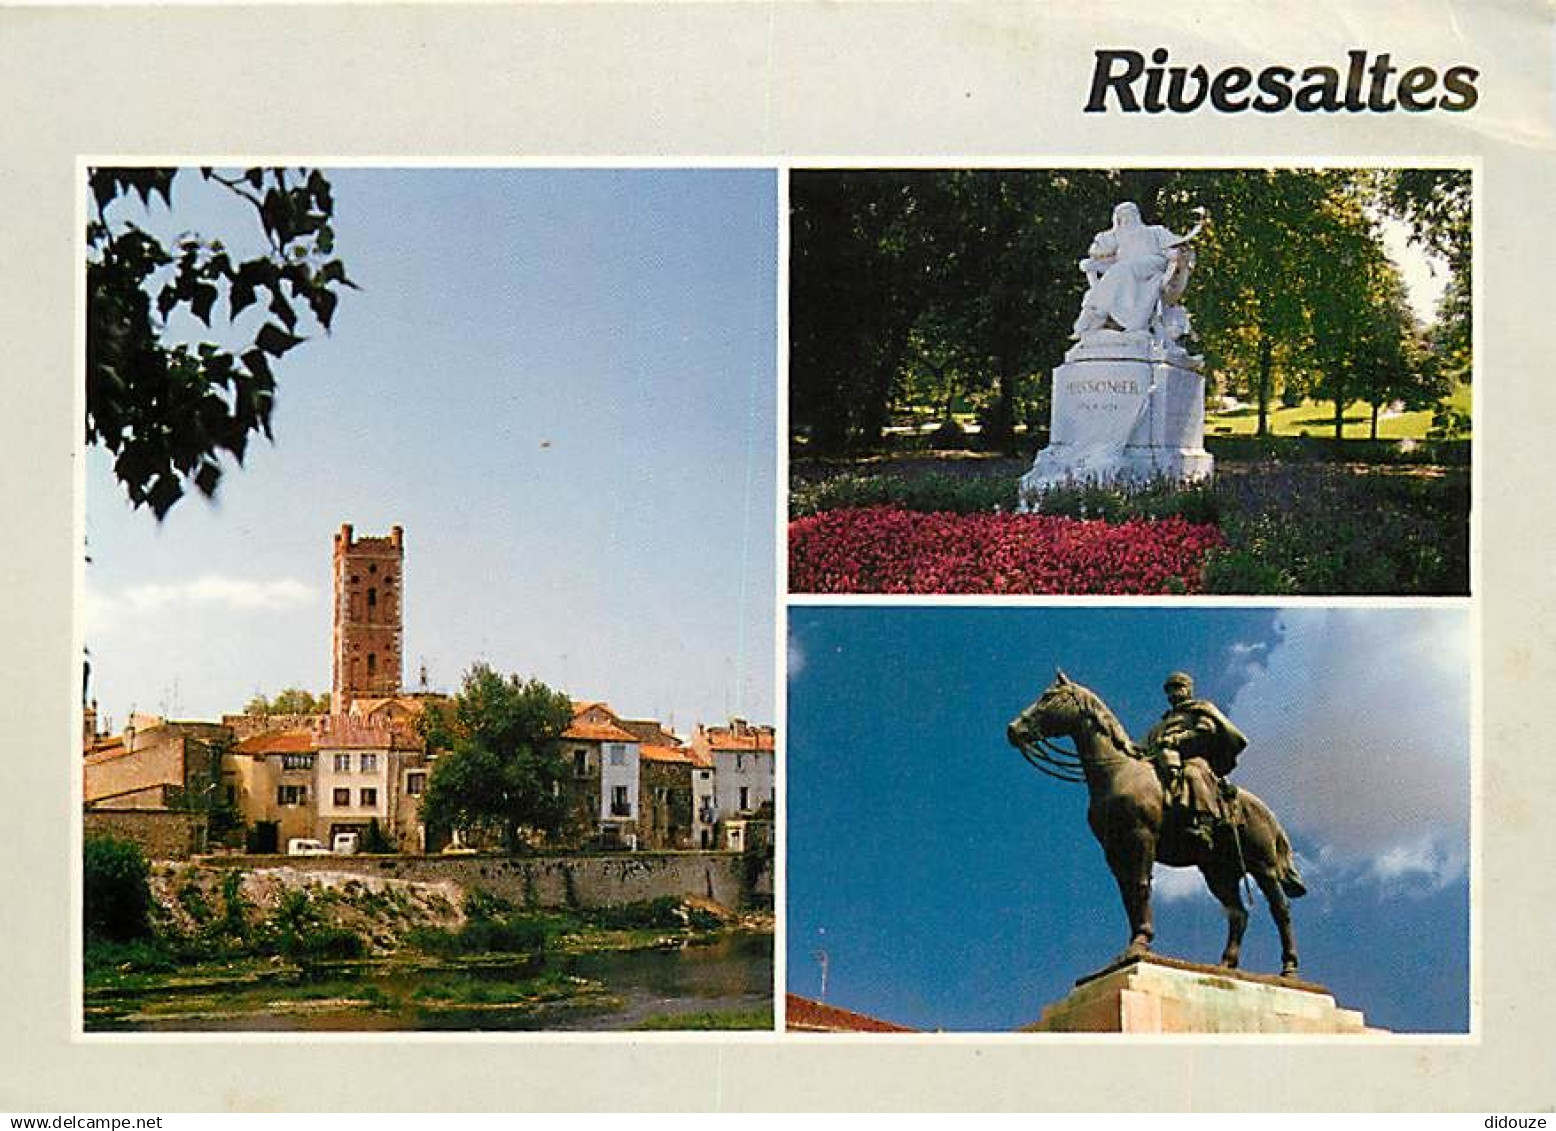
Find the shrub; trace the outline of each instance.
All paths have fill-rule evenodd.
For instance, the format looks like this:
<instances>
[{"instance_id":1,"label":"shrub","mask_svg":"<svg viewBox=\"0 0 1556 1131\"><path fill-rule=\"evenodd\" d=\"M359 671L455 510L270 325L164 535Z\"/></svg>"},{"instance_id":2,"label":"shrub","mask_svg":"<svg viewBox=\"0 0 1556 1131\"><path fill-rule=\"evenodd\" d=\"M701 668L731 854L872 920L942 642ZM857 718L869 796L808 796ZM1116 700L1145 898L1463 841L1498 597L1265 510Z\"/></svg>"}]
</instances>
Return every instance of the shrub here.
<instances>
[{"instance_id":1,"label":"shrub","mask_svg":"<svg viewBox=\"0 0 1556 1131\"><path fill-rule=\"evenodd\" d=\"M645 901L638 901L595 908L588 913L589 919L598 926L614 929L660 929L671 930L681 928L687 924L687 914L677 897L664 896Z\"/></svg>"},{"instance_id":2,"label":"shrub","mask_svg":"<svg viewBox=\"0 0 1556 1131\"><path fill-rule=\"evenodd\" d=\"M178 964L176 958L161 941L149 938L120 941L89 937L84 948L84 967L87 972L112 969L128 972L165 973L175 970Z\"/></svg>"},{"instance_id":3,"label":"shrub","mask_svg":"<svg viewBox=\"0 0 1556 1131\"><path fill-rule=\"evenodd\" d=\"M1214 526L1189 523L1178 516L1157 521L1131 519L1117 524L1044 515L977 515L925 514L890 508L834 510L790 523L790 589L796 592L956 594L960 593L1107 594L1151 594L1200 591L1200 568L1206 551L1223 541Z\"/></svg>"},{"instance_id":4,"label":"shrub","mask_svg":"<svg viewBox=\"0 0 1556 1131\"><path fill-rule=\"evenodd\" d=\"M106 835L86 836L83 847L83 897L84 927L87 937L119 941L148 937L151 932L150 916L151 900L148 865L139 847L129 841Z\"/></svg>"},{"instance_id":5,"label":"shrub","mask_svg":"<svg viewBox=\"0 0 1556 1131\"><path fill-rule=\"evenodd\" d=\"M1220 519L1220 498L1210 481L1190 485L1165 478L1142 483L1121 482L1064 484L1051 487L1029 500L1033 511L1047 515L1118 522L1131 520L1179 517L1190 523L1215 525Z\"/></svg>"},{"instance_id":6,"label":"shrub","mask_svg":"<svg viewBox=\"0 0 1556 1131\"><path fill-rule=\"evenodd\" d=\"M515 909L512 903L481 888L472 888L467 893L464 900L463 909L467 918L472 919L494 918L511 912Z\"/></svg>"},{"instance_id":7,"label":"shrub","mask_svg":"<svg viewBox=\"0 0 1556 1131\"><path fill-rule=\"evenodd\" d=\"M533 954L543 952L547 942L545 927L541 922L519 916L472 919L456 932L435 928L416 928L406 935L408 944L426 952L443 956L450 956L492 952Z\"/></svg>"},{"instance_id":8,"label":"shrub","mask_svg":"<svg viewBox=\"0 0 1556 1131\"><path fill-rule=\"evenodd\" d=\"M365 955L367 948L366 940L348 928L319 926L299 932L282 935L282 953L295 960L345 960L359 958Z\"/></svg>"},{"instance_id":9,"label":"shrub","mask_svg":"<svg viewBox=\"0 0 1556 1131\"><path fill-rule=\"evenodd\" d=\"M1372 594L1462 594L1468 592L1469 497L1467 473L1425 474L1382 470L1366 471L1322 465L1277 465L1218 480L1226 545L1211 552L1203 573L1206 592L1321 595Z\"/></svg>"},{"instance_id":10,"label":"shrub","mask_svg":"<svg viewBox=\"0 0 1556 1131\"><path fill-rule=\"evenodd\" d=\"M844 474L816 482L794 484L790 497L790 516L796 518L836 509L875 506L888 506L917 511L967 514L1014 510L1017 504L1017 477L963 476L934 472L912 476Z\"/></svg>"}]
</instances>

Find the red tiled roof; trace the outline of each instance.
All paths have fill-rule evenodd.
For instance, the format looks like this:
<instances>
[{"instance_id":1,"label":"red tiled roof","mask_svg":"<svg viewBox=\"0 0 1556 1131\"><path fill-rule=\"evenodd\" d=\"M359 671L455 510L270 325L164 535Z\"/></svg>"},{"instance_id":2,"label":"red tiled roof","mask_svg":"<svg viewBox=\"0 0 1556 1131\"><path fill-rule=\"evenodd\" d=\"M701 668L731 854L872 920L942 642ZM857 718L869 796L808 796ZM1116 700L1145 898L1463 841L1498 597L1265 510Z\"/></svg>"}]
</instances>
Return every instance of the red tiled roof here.
<instances>
[{"instance_id":1,"label":"red tiled roof","mask_svg":"<svg viewBox=\"0 0 1556 1131\"><path fill-rule=\"evenodd\" d=\"M268 732L254 735L239 742L234 751L241 754L302 753L315 751L314 735L305 729L279 732Z\"/></svg>"},{"instance_id":2,"label":"red tiled roof","mask_svg":"<svg viewBox=\"0 0 1556 1131\"><path fill-rule=\"evenodd\" d=\"M836 1032L909 1033L917 1030L789 993L786 997L786 1025L789 1030L820 1032Z\"/></svg>"},{"instance_id":3,"label":"red tiled roof","mask_svg":"<svg viewBox=\"0 0 1556 1131\"><path fill-rule=\"evenodd\" d=\"M576 721L560 736L566 739L607 742L638 742L636 736L611 724L600 724L580 722Z\"/></svg>"},{"instance_id":4,"label":"red tiled roof","mask_svg":"<svg viewBox=\"0 0 1556 1131\"><path fill-rule=\"evenodd\" d=\"M714 750L772 750L774 746L774 736L773 732L745 734L737 734L721 729L711 729L706 732L708 746Z\"/></svg>"},{"instance_id":5,"label":"red tiled roof","mask_svg":"<svg viewBox=\"0 0 1556 1131\"><path fill-rule=\"evenodd\" d=\"M643 760L663 763L683 765L696 765L690 749L681 747L654 745L642 745L640 749L640 756Z\"/></svg>"}]
</instances>

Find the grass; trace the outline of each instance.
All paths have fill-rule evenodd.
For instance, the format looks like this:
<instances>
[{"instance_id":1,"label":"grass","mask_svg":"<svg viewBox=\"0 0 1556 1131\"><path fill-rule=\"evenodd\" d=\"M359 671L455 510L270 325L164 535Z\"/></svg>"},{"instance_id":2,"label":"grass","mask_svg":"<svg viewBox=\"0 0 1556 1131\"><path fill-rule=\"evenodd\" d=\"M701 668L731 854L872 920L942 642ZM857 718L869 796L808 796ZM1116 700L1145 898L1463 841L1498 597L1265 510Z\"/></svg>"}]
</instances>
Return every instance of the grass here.
<instances>
[{"instance_id":1,"label":"grass","mask_svg":"<svg viewBox=\"0 0 1556 1131\"><path fill-rule=\"evenodd\" d=\"M1277 402L1270 405L1269 428L1273 435L1326 437L1333 435L1333 401L1305 401L1294 407L1285 407ZM1433 410L1425 409L1392 416L1379 416L1378 439L1425 439L1432 424ZM1229 412L1207 412L1205 435L1253 435L1258 427L1257 407L1249 406ZM1343 434L1346 439L1367 439L1370 435L1371 408L1363 403L1357 402L1347 406ZM1472 388L1468 385L1458 385L1447 400L1449 407L1464 413L1471 412Z\"/></svg>"}]
</instances>

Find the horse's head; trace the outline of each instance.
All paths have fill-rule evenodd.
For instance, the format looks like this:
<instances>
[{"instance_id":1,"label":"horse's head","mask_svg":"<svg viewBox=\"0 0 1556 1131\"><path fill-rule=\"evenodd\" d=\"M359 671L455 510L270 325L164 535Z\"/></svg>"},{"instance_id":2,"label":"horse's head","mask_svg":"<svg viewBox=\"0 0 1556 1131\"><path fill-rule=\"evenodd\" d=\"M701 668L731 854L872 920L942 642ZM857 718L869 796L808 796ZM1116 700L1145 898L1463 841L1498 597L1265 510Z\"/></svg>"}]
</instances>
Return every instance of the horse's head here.
<instances>
[{"instance_id":1,"label":"horse's head","mask_svg":"<svg viewBox=\"0 0 1556 1131\"><path fill-rule=\"evenodd\" d=\"M1062 735L1074 737L1086 724L1087 715L1083 695L1084 689L1074 683L1061 671L1056 671L1054 682L1007 726L1007 740L1014 746L1030 745L1038 739Z\"/></svg>"}]
</instances>

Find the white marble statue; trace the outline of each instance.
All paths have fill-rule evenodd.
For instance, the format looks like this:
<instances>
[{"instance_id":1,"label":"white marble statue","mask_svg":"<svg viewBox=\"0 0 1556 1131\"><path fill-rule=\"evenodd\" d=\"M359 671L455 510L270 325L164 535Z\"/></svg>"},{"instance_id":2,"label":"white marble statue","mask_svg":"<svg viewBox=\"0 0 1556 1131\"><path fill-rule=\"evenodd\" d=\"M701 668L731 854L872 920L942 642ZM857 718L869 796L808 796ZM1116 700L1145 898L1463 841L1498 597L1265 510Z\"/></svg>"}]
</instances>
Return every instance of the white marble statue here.
<instances>
[{"instance_id":1,"label":"white marble statue","mask_svg":"<svg viewBox=\"0 0 1556 1131\"><path fill-rule=\"evenodd\" d=\"M1080 266L1090 282L1071 335L1083 343L1103 331L1146 332L1160 341L1176 342L1188 332L1188 314L1178 303L1186 287L1195 260L1189 242L1202 230L1202 222L1181 237L1162 225L1144 225L1137 204L1125 202L1114 207L1112 228L1097 234Z\"/></svg>"},{"instance_id":2,"label":"white marble statue","mask_svg":"<svg viewBox=\"0 0 1556 1131\"><path fill-rule=\"evenodd\" d=\"M1049 441L1020 483L1021 509L1040 508L1043 494L1057 485L1079 481L1195 481L1211 475L1214 460L1204 446L1204 359L1189 354L1182 342L1190 332L1190 318L1181 301L1195 262L1190 242L1203 229L1203 216L1187 235L1179 236L1163 226L1143 224L1137 205L1125 202L1113 209L1113 227L1097 235L1080 265L1090 283L1073 330L1076 340L1053 375Z\"/></svg>"}]
</instances>

